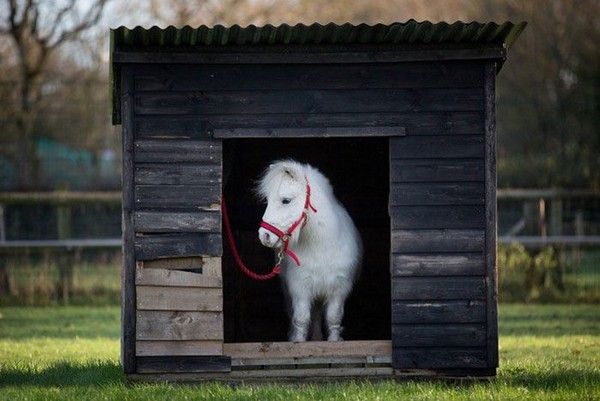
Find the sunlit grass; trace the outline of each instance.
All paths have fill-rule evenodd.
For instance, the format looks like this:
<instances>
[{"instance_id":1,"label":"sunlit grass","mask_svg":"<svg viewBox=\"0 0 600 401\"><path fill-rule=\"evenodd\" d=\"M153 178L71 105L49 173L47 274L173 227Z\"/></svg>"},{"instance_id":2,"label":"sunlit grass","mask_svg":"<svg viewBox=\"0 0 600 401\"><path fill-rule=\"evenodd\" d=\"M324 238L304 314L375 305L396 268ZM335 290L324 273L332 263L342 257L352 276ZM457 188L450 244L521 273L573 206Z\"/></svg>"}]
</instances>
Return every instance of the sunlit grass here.
<instances>
[{"instance_id":1,"label":"sunlit grass","mask_svg":"<svg viewBox=\"0 0 600 401\"><path fill-rule=\"evenodd\" d=\"M215 383L199 385L151 384L126 384L119 365L119 312L117 307L52 307L44 308L22 307L0 308L0 400L80 400L84 399L163 400L195 399L200 400L363 400L578 400L600 400L600 308L596 305L516 305L501 305L500 312L500 347L501 365L496 380L464 383L436 381L422 382L413 381L395 382L349 382L320 385L305 383L294 385L229 386Z\"/></svg>"}]
</instances>

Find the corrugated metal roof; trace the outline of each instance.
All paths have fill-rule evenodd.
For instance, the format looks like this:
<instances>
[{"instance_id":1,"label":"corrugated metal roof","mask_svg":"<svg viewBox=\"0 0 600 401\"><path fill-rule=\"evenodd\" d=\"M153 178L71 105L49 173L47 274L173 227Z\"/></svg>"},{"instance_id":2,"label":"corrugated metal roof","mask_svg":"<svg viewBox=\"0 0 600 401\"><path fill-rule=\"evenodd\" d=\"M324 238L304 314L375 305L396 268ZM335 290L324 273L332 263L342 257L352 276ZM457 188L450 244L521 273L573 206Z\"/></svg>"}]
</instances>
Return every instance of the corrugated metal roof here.
<instances>
[{"instance_id":1,"label":"corrugated metal roof","mask_svg":"<svg viewBox=\"0 0 600 401\"><path fill-rule=\"evenodd\" d=\"M177 28L172 26L162 29L156 26L148 29L139 26L132 29L121 27L112 30L114 47L129 47L198 46L248 45L297 44L454 44L462 43L477 44L498 44L509 48L527 24L523 22L516 24L509 22L499 24L492 22L483 23L458 21L450 24L445 22L434 23L427 21L419 22L411 20L400 23L367 25L363 24L355 25L348 23L340 25L332 23L324 25L316 23L310 25L300 24L293 25L283 24L278 26L268 25L258 27L254 25L243 27L236 25L225 27L221 25Z\"/></svg>"},{"instance_id":2,"label":"corrugated metal roof","mask_svg":"<svg viewBox=\"0 0 600 401\"><path fill-rule=\"evenodd\" d=\"M340 25L332 23L324 25L316 23L310 25L300 24L293 25L283 24L278 26L268 25L258 27L254 25L243 27L236 25L225 27L221 25L177 28L173 26L162 28L155 26L150 28L136 27L132 29L123 26L111 30L111 59L115 51L133 52L138 51L183 48L187 50L219 47L285 45L353 45L368 44L449 46L453 47L468 46L495 46L509 49L527 25L525 21L515 24L509 21L499 24L492 22L463 22L459 21L452 23L409 20L405 22L372 25L364 24L355 25L348 23ZM111 86L113 123L120 124L120 77L119 70L111 61Z\"/></svg>"}]
</instances>

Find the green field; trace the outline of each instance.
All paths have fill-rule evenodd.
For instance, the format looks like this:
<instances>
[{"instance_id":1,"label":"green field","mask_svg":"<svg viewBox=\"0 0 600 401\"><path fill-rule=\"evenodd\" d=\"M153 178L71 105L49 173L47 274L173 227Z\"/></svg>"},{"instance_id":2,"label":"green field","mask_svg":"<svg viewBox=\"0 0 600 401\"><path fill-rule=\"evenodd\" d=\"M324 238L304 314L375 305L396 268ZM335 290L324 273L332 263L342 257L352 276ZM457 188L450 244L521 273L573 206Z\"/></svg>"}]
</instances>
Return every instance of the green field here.
<instances>
[{"instance_id":1,"label":"green field","mask_svg":"<svg viewBox=\"0 0 600 401\"><path fill-rule=\"evenodd\" d=\"M428 382L409 381L397 383L389 381L376 383L360 382L320 385L304 384L298 385L228 386L217 384L201 385L129 384L125 382L119 366L119 312L117 307L9 307L0 309L0 400L71 400L94 399L142 400L157 399L172 400L181 399L220 400L250 399L261 400L307 400L312 399L363 400L496 400L600 400L600 307L596 305L527 305L511 304L500 307L500 344L501 366L497 380L462 384L438 381Z\"/></svg>"}]
</instances>

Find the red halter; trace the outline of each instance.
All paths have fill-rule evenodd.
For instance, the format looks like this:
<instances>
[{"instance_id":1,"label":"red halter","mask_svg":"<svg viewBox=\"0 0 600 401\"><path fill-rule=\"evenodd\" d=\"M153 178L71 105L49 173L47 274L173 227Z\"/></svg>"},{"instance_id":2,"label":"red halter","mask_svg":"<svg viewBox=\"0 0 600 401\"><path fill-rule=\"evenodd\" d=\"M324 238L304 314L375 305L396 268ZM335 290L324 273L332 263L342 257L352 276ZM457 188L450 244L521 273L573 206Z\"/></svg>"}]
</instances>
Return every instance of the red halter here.
<instances>
[{"instance_id":1,"label":"red halter","mask_svg":"<svg viewBox=\"0 0 600 401\"><path fill-rule=\"evenodd\" d=\"M284 253L294 260L297 266L300 266L300 261L298 257L289 247L289 241L294 231L305 224L309 210L311 210L316 213L317 209L312 204L310 199L311 193L311 189L308 180L306 180L306 195L304 207L302 213L298 219L294 221L290 227L285 232L272 225L264 220L260 222L260 227L261 227L271 232L280 238L282 242L282 247L278 254L278 259L276 267L280 266L282 262Z\"/></svg>"}]
</instances>

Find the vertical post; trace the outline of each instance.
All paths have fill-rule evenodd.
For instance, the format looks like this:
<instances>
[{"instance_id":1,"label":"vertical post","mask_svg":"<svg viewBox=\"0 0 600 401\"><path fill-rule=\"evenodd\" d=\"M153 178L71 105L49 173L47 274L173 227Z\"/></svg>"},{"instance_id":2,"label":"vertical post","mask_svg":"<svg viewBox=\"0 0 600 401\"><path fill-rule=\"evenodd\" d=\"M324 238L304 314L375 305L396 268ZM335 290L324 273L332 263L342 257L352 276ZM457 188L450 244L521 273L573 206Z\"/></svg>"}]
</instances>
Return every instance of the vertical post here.
<instances>
[{"instance_id":1,"label":"vertical post","mask_svg":"<svg viewBox=\"0 0 600 401\"><path fill-rule=\"evenodd\" d=\"M496 131L495 98L496 62L487 62L484 68L484 102L485 142L485 215L486 219L485 242L486 279L487 335L487 354L488 368L495 369L498 365L498 333L497 310L497 295L498 291L497 282L497 267L496 263L497 249L497 210L496 187L497 183L496 166Z\"/></svg>"},{"instance_id":2,"label":"vertical post","mask_svg":"<svg viewBox=\"0 0 600 401\"><path fill-rule=\"evenodd\" d=\"M5 242L6 240L6 233L5 214L5 208L4 204L0 204L0 242Z\"/></svg>"},{"instance_id":3,"label":"vertical post","mask_svg":"<svg viewBox=\"0 0 600 401\"><path fill-rule=\"evenodd\" d=\"M547 235L546 211L546 203L544 198L540 198L538 202L539 222L539 230L541 237L546 237Z\"/></svg>"},{"instance_id":4,"label":"vertical post","mask_svg":"<svg viewBox=\"0 0 600 401\"><path fill-rule=\"evenodd\" d=\"M583 211L579 210L575 214L575 233L578 238L585 236L584 220ZM579 246L575 246L573 249L573 260L576 266L579 267L581 263L581 250Z\"/></svg>"},{"instance_id":5,"label":"vertical post","mask_svg":"<svg viewBox=\"0 0 600 401\"><path fill-rule=\"evenodd\" d=\"M72 288L73 276L73 262L68 249L66 249L58 255L59 282L60 296L64 304L68 303ZM57 223L58 239L65 240L71 238L72 234L71 227L71 208L69 204L59 204L57 207Z\"/></svg>"},{"instance_id":6,"label":"vertical post","mask_svg":"<svg viewBox=\"0 0 600 401\"><path fill-rule=\"evenodd\" d=\"M124 373L136 373L136 346L135 342L136 328L136 303L134 237L133 223L134 203L133 170L134 154L133 76L130 68L123 66L122 71L122 134L123 151L122 160L123 164L122 175L122 255L123 259L122 272L122 286L121 303L122 307L121 320L122 335L121 340L121 356Z\"/></svg>"},{"instance_id":7,"label":"vertical post","mask_svg":"<svg viewBox=\"0 0 600 401\"><path fill-rule=\"evenodd\" d=\"M554 236L559 236L563 234L563 200L557 197L552 199L550 205L551 209L550 234Z\"/></svg>"}]
</instances>

